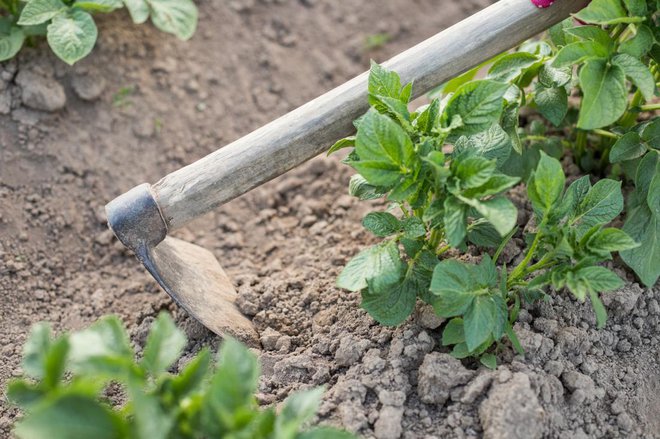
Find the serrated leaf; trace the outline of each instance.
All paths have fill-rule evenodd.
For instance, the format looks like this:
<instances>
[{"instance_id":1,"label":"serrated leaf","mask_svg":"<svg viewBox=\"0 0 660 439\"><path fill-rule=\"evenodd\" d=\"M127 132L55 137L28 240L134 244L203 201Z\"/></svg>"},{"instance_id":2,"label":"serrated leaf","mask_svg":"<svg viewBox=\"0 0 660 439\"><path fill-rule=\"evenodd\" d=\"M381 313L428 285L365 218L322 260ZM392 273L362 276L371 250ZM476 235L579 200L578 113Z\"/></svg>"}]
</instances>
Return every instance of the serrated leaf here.
<instances>
[{"instance_id":1,"label":"serrated leaf","mask_svg":"<svg viewBox=\"0 0 660 439\"><path fill-rule=\"evenodd\" d=\"M67 10L67 6L60 0L32 0L27 2L21 13L17 24L23 26L37 25L43 23L44 23Z\"/></svg>"},{"instance_id":2,"label":"serrated leaf","mask_svg":"<svg viewBox=\"0 0 660 439\"><path fill-rule=\"evenodd\" d=\"M647 66L636 58L626 53L617 55L612 58L612 63L622 69L625 74L640 91L646 100L651 100L653 97L656 89L655 82L653 75Z\"/></svg>"},{"instance_id":3,"label":"serrated leaf","mask_svg":"<svg viewBox=\"0 0 660 439\"><path fill-rule=\"evenodd\" d=\"M198 12L196 7L192 0L147 0L150 10L151 19L154 25L159 29L165 32L173 34L183 41L190 39L194 33L196 29L198 18Z\"/></svg>"},{"instance_id":4,"label":"serrated leaf","mask_svg":"<svg viewBox=\"0 0 660 439\"><path fill-rule=\"evenodd\" d=\"M528 185L528 195L535 209L540 211L546 213L552 208L559 199L563 191L565 182L565 176L560 162L541 151L541 157L537 167Z\"/></svg>"},{"instance_id":5,"label":"serrated leaf","mask_svg":"<svg viewBox=\"0 0 660 439\"><path fill-rule=\"evenodd\" d=\"M413 216L405 219L402 221L404 236L409 239L413 239L421 237L426 235L426 229L421 219L417 217Z\"/></svg>"},{"instance_id":6,"label":"serrated leaf","mask_svg":"<svg viewBox=\"0 0 660 439\"><path fill-rule=\"evenodd\" d=\"M8 34L0 35L0 62L13 58L22 47L25 39L25 35L22 29L16 26L12 26Z\"/></svg>"},{"instance_id":7,"label":"serrated leaf","mask_svg":"<svg viewBox=\"0 0 660 439\"><path fill-rule=\"evenodd\" d=\"M389 241L368 248L357 254L344 268L337 279L337 287L352 291L358 291L368 287L367 280L376 277L382 278L389 276L390 283L396 282L399 278L400 268L402 263L400 259L398 248L394 241Z\"/></svg>"},{"instance_id":8,"label":"serrated leaf","mask_svg":"<svg viewBox=\"0 0 660 439\"><path fill-rule=\"evenodd\" d=\"M620 0L592 0L588 6L574 15L577 19L590 24L609 25L621 23L633 23L643 21L645 17L632 17L628 16L627 12L623 7Z\"/></svg>"},{"instance_id":9,"label":"serrated leaf","mask_svg":"<svg viewBox=\"0 0 660 439\"><path fill-rule=\"evenodd\" d=\"M398 99L400 98L401 90L401 82L399 76L396 72L388 70L372 60L369 74L368 89L370 95L377 96L383 96ZM373 105L373 102L370 97L370 104Z\"/></svg>"},{"instance_id":10,"label":"serrated leaf","mask_svg":"<svg viewBox=\"0 0 660 439\"><path fill-rule=\"evenodd\" d=\"M186 338L183 332L177 328L171 317L166 313L160 313L150 330L144 349L143 356L141 363L145 370L154 376L157 376L168 369L179 357L187 342Z\"/></svg>"},{"instance_id":11,"label":"serrated leaf","mask_svg":"<svg viewBox=\"0 0 660 439\"><path fill-rule=\"evenodd\" d=\"M71 65L88 55L94 47L97 37L98 32L92 16L87 12L80 10L73 10L66 14L57 15L47 27L47 38L49 46L58 57L67 63Z\"/></svg>"},{"instance_id":12,"label":"serrated leaf","mask_svg":"<svg viewBox=\"0 0 660 439\"><path fill-rule=\"evenodd\" d=\"M414 125L420 130L425 133L430 133L435 126L439 116L440 112L440 99L434 99L431 103L422 110L417 111L421 111L415 120Z\"/></svg>"},{"instance_id":13,"label":"serrated leaf","mask_svg":"<svg viewBox=\"0 0 660 439\"><path fill-rule=\"evenodd\" d=\"M134 23L139 24L145 23L149 16L149 6L146 0L122 0L128 10L132 19Z\"/></svg>"},{"instance_id":14,"label":"serrated leaf","mask_svg":"<svg viewBox=\"0 0 660 439\"><path fill-rule=\"evenodd\" d=\"M632 131L625 134L620 138L616 142L610 150L609 158L611 163L616 163L629 160L632 160L640 157L646 153L647 149L638 133Z\"/></svg>"},{"instance_id":15,"label":"serrated leaf","mask_svg":"<svg viewBox=\"0 0 660 439\"><path fill-rule=\"evenodd\" d=\"M535 88L534 99L540 113L554 125L559 126L564 119L568 111L568 96L565 87L547 88L537 83Z\"/></svg>"},{"instance_id":16,"label":"serrated leaf","mask_svg":"<svg viewBox=\"0 0 660 439\"><path fill-rule=\"evenodd\" d=\"M616 65L610 65L602 60L590 60L582 68L579 75L580 85L583 91L583 95L578 122L578 128L585 129L595 129L609 125L617 121L626 110L628 93L625 84L625 75L623 69Z\"/></svg>"},{"instance_id":17,"label":"serrated leaf","mask_svg":"<svg viewBox=\"0 0 660 439\"><path fill-rule=\"evenodd\" d=\"M578 41L564 46L557 54L551 65L553 68L563 68L578 64L588 60L597 59L605 59L609 57L609 51L606 47L599 43L594 41Z\"/></svg>"},{"instance_id":18,"label":"serrated leaf","mask_svg":"<svg viewBox=\"0 0 660 439\"><path fill-rule=\"evenodd\" d=\"M504 104L503 97L509 86L508 84L490 80L479 80L467 83L461 86L449 100L443 114L443 119L445 126L456 116L460 116L464 125L453 130L452 134L456 136L475 134L487 129L495 122L499 120Z\"/></svg>"},{"instance_id":19,"label":"serrated leaf","mask_svg":"<svg viewBox=\"0 0 660 439\"><path fill-rule=\"evenodd\" d=\"M373 234L380 237L387 237L400 231L402 227L400 220L390 213L386 212L371 212L364 217L362 221L362 225Z\"/></svg>"},{"instance_id":20,"label":"serrated leaf","mask_svg":"<svg viewBox=\"0 0 660 439\"><path fill-rule=\"evenodd\" d=\"M597 26L586 26L582 25L571 28L565 30L565 32L584 41L594 41L611 51L614 46L614 41L606 31Z\"/></svg>"}]
</instances>

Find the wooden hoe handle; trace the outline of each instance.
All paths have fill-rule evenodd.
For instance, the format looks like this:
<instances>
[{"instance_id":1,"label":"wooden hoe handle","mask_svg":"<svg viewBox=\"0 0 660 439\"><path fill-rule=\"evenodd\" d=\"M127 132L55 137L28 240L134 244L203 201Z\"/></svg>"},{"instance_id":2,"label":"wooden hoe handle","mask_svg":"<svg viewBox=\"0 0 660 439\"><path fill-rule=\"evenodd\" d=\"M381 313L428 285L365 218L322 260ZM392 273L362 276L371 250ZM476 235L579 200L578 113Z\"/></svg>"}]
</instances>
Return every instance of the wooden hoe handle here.
<instances>
[{"instance_id":1,"label":"wooden hoe handle","mask_svg":"<svg viewBox=\"0 0 660 439\"><path fill-rule=\"evenodd\" d=\"M365 72L340 86L201 159L168 175L151 187L169 231L178 228L195 218L267 181L272 179L326 150L334 141L351 133L354 129L352 122L368 109L367 94L368 73ZM386 62L384 67L398 72L404 84L414 80L413 97L418 97L434 87L511 48L566 18L587 5L588 0L558 0L548 9L539 9L528 0L502 0L426 40Z\"/></svg>"}]
</instances>

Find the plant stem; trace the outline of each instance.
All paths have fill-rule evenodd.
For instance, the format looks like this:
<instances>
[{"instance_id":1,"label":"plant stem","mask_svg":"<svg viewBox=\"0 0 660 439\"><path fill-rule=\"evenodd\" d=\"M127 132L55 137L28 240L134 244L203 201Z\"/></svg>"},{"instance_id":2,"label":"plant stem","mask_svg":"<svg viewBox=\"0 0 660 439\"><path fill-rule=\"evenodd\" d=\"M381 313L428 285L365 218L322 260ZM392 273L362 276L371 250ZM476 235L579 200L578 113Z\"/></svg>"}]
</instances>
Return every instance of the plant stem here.
<instances>
[{"instance_id":1,"label":"plant stem","mask_svg":"<svg viewBox=\"0 0 660 439\"><path fill-rule=\"evenodd\" d=\"M580 165L586 149L587 143L587 135L586 131L578 129L576 137L576 153L577 157L576 164Z\"/></svg>"},{"instance_id":2,"label":"plant stem","mask_svg":"<svg viewBox=\"0 0 660 439\"><path fill-rule=\"evenodd\" d=\"M452 247L449 245L445 245L436 251L436 255L439 256L441 255L450 249Z\"/></svg>"},{"instance_id":3,"label":"plant stem","mask_svg":"<svg viewBox=\"0 0 660 439\"><path fill-rule=\"evenodd\" d=\"M625 29L625 27L621 24L616 24L611 35L611 37L614 41L615 40L619 38Z\"/></svg>"},{"instance_id":4,"label":"plant stem","mask_svg":"<svg viewBox=\"0 0 660 439\"><path fill-rule=\"evenodd\" d=\"M507 281L507 288L510 288L511 284L517 281L525 275L525 271L528 265L532 259L537 248L540 242L540 239L542 235L541 229L545 226L547 220L547 216L545 216L539 225L538 230L530 247L525 257L511 272Z\"/></svg>"},{"instance_id":5,"label":"plant stem","mask_svg":"<svg viewBox=\"0 0 660 439\"><path fill-rule=\"evenodd\" d=\"M595 130L591 130L596 134L605 137L613 139L618 139L620 136L612 132L601 129L593 129Z\"/></svg>"},{"instance_id":6,"label":"plant stem","mask_svg":"<svg viewBox=\"0 0 660 439\"><path fill-rule=\"evenodd\" d=\"M642 105L638 108L642 111L653 111L660 110L660 103L655 103L653 104Z\"/></svg>"},{"instance_id":7,"label":"plant stem","mask_svg":"<svg viewBox=\"0 0 660 439\"><path fill-rule=\"evenodd\" d=\"M624 127L627 128L631 127L635 122L637 117L638 112L634 110L639 106L643 99L643 96L638 88L634 94L630 102L628 109L620 119L619 124Z\"/></svg>"}]
</instances>

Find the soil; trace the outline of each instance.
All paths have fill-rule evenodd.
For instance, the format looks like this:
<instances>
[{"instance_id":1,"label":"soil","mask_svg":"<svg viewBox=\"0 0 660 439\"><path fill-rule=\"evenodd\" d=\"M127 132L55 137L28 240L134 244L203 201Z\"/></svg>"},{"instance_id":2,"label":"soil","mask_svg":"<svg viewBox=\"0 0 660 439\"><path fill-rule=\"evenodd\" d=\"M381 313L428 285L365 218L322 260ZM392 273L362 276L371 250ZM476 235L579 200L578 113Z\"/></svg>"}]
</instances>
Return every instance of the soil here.
<instances>
[{"instance_id":1,"label":"soil","mask_svg":"<svg viewBox=\"0 0 660 439\"><path fill-rule=\"evenodd\" d=\"M137 346L141 345L153 317L162 309L171 310L191 340L181 364L202 346L217 346L220 340L173 305L171 301L106 228L102 205L137 184L152 181L213 151L368 68L369 57L381 61L489 4L487 0L440 2L431 0L366 2L320 0L201 0L199 31L189 43L178 42L148 26L133 26L125 13L116 13L100 18L100 39L94 54L71 69L55 59L43 44L24 51L17 60L0 65L0 306L0 386L20 373L21 347L32 324L46 319L58 331L80 329L108 312L123 317ZM566 438L660 437L660 288L643 289L625 271L617 269L630 283L605 298L610 315L606 328L597 331L591 308L558 291L550 300L523 309L516 328L527 355L522 358L507 348L498 353L499 366L495 372L473 362L454 360L438 342L442 323L423 307L398 329L379 326L359 307L359 295L335 289L335 277L350 257L373 240L359 225L370 204L358 202L345 193L351 171L337 159L321 157L243 196L195 222L176 234L214 252L238 288L240 309L253 319L262 337L262 378L258 399L265 404L278 403L294 390L325 384L327 391L317 421L342 426L368 438ZM18 411L0 402L0 436L7 438ZM367 36L384 32L391 37L384 47L366 49ZM513 260L520 253L515 240L504 256ZM529 217L520 191L521 225Z\"/></svg>"}]
</instances>

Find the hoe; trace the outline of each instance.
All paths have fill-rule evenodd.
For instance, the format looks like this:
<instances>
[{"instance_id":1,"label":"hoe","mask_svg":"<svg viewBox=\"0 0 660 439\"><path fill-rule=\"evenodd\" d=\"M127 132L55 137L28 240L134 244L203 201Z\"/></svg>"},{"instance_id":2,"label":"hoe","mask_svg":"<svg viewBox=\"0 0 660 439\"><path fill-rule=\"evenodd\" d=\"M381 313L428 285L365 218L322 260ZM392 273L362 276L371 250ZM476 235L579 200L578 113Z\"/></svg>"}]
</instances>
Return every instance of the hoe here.
<instances>
[{"instance_id":1,"label":"hoe","mask_svg":"<svg viewBox=\"0 0 660 439\"><path fill-rule=\"evenodd\" d=\"M253 346L259 346L258 334L251 321L240 312L235 304L236 290L212 253L196 245L167 236L173 231L211 210L282 174L326 150L336 139L349 135L353 129L352 121L368 110L367 73L363 73L340 86L201 159L166 176L153 185L145 183L135 187L107 204L106 209L109 226L120 241L133 252L160 285L175 301L200 322L218 335L230 334ZM399 73L403 82L414 81L413 97L417 97L448 80L537 34L586 6L589 0L558 0L549 8L539 9L528 0L502 0L424 41L384 63L385 67Z\"/></svg>"}]
</instances>

